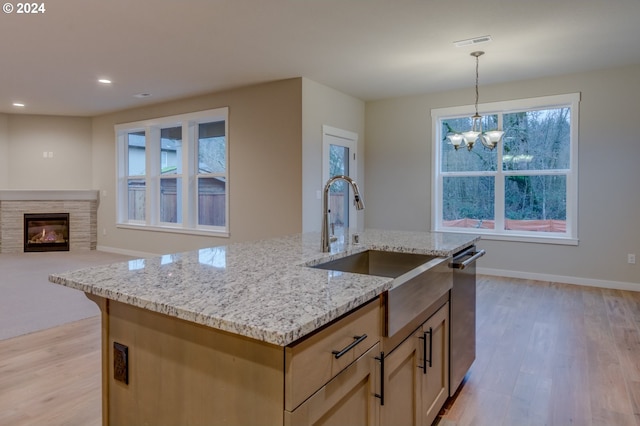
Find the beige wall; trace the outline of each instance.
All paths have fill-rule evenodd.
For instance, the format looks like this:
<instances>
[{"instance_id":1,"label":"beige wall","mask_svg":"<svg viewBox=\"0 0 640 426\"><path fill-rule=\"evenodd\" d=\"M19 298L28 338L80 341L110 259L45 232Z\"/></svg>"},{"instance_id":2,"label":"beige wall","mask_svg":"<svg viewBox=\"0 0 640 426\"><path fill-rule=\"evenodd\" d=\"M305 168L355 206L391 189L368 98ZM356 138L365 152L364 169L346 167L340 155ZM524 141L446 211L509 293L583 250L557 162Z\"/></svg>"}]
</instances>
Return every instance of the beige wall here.
<instances>
[{"instance_id":1,"label":"beige wall","mask_svg":"<svg viewBox=\"0 0 640 426\"><path fill-rule=\"evenodd\" d=\"M637 186L640 181L640 137L638 132L637 105L640 98L640 65L622 68L489 86L480 88L481 102L487 102L577 92L581 92L579 155L579 246L567 246L483 240L480 245L489 252L478 264L486 272L537 278L547 278L570 282L577 276L581 282L596 285L613 285L640 289L640 264L627 265L627 253L635 253L640 256L640 191ZM366 160L367 178L365 219L367 227L413 230L429 230L431 221L430 203L431 191L431 109L473 103L472 89L370 102L366 106L366 129L367 145Z\"/></svg>"},{"instance_id":2,"label":"beige wall","mask_svg":"<svg viewBox=\"0 0 640 426\"><path fill-rule=\"evenodd\" d=\"M93 121L93 188L101 190L101 200L98 212L99 235L98 248L141 253L170 253L246 240L250 240L300 232L302 228L301 198L302 154L302 78L297 78L253 86L95 117ZM122 229L116 227L115 184L115 124L210 109L229 106L229 144L230 238L222 238Z\"/></svg>"},{"instance_id":3,"label":"beige wall","mask_svg":"<svg viewBox=\"0 0 640 426\"><path fill-rule=\"evenodd\" d=\"M74 117L10 114L0 116L0 155L5 159L0 164L3 172L0 176L0 187L7 189L91 189L91 119L82 117ZM44 159L43 152L52 153L53 157Z\"/></svg>"},{"instance_id":4,"label":"beige wall","mask_svg":"<svg viewBox=\"0 0 640 426\"><path fill-rule=\"evenodd\" d=\"M0 189L100 189L98 248L143 254L181 251L235 241L261 238L303 231L303 221L308 231L319 231L321 205L315 194L323 185L321 174L322 148L322 125L329 125L359 134L358 182L364 190L364 102L307 79L296 78L123 111L92 118L74 117L0 114L0 155L0 161L9 165L0 169ZM115 124L221 107L230 106L230 209L231 239L118 229L116 225L115 188ZM55 153L52 159L42 157L42 151ZM364 215L360 213L359 222L363 225Z\"/></svg>"},{"instance_id":5,"label":"beige wall","mask_svg":"<svg viewBox=\"0 0 640 426\"><path fill-rule=\"evenodd\" d=\"M9 145L10 141L8 131L9 114L0 114L0 188L9 188L9 165L10 163L9 158L10 154Z\"/></svg>"},{"instance_id":6,"label":"beige wall","mask_svg":"<svg viewBox=\"0 0 640 426\"><path fill-rule=\"evenodd\" d=\"M323 141L322 126L326 125L358 134L358 154L357 161L358 175L356 179L361 189L365 189L364 175L365 171L364 158L365 140L364 136L365 106L364 102L303 77L303 145L302 149L303 179L302 207L303 211L303 232L320 232L322 216L321 199L317 199L317 191L322 191L324 184L322 177L322 153ZM358 212L358 225L361 229L364 224L364 212Z\"/></svg>"},{"instance_id":7,"label":"beige wall","mask_svg":"<svg viewBox=\"0 0 640 426\"><path fill-rule=\"evenodd\" d=\"M319 229L321 204L315 195L321 187L321 149L323 124L359 133L360 160L358 181L363 187L366 205L364 215L367 227L426 231L430 226L431 168L430 109L467 104L474 99L469 89L457 91L384 100L365 103L302 77L114 113L94 118L0 114L0 189L100 189L98 246L102 248L143 253L175 252L231 242ZM640 97L640 65L610 70L481 87L481 103L573 92L582 92L580 125L579 170L579 243L578 247L482 240L481 245L490 253L478 263L481 269L488 272L564 280L571 276L596 285L611 282L640 284L640 265L626 264L626 253L640 254L640 226L638 222L640 192L635 185L640 181L640 142L637 131L637 101ZM231 239L117 229L115 225L115 124L220 107L230 107ZM42 151L55 153L52 159L43 159Z\"/></svg>"}]
</instances>

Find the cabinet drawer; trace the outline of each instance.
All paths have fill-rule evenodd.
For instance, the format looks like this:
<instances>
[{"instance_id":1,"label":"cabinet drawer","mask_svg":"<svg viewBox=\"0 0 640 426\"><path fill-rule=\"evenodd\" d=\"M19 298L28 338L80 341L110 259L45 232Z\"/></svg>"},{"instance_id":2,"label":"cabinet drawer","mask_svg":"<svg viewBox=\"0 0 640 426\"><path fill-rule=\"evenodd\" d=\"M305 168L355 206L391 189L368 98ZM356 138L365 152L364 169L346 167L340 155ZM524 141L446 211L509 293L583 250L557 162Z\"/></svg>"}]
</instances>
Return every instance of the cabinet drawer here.
<instances>
[{"instance_id":1,"label":"cabinet drawer","mask_svg":"<svg viewBox=\"0 0 640 426\"><path fill-rule=\"evenodd\" d=\"M380 404L376 398L380 386L378 373L380 366L379 359L380 347L377 343L353 363L317 391L292 412L284 411L284 426L293 426L327 424L321 420L331 419L329 423L336 425L379 425Z\"/></svg>"},{"instance_id":2,"label":"cabinet drawer","mask_svg":"<svg viewBox=\"0 0 640 426\"><path fill-rule=\"evenodd\" d=\"M375 299L371 302L308 337L285 348L285 410L292 411L307 398L379 341L381 324L379 299ZM345 352L339 355L334 352Z\"/></svg>"}]
</instances>

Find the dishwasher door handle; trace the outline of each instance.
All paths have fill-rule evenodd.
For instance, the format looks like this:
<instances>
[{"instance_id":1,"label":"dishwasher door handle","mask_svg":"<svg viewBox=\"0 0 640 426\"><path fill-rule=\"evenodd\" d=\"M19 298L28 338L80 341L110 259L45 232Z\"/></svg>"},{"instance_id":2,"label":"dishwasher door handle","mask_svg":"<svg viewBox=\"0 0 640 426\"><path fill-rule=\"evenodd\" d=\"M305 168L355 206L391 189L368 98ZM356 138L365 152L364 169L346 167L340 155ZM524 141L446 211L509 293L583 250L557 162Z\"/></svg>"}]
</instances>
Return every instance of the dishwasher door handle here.
<instances>
[{"instance_id":1,"label":"dishwasher door handle","mask_svg":"<svg viewBox=\"0 0 640 426\"><path fill-rule=\"evenodd\" d=\"M455 260L449 264L449 267L456 269L464 269L478 259L486 254L486 251L483 249L476 252L466 252L458 258L468 255L473 255L465 260L461 262L456 262Z\"/></svg>"}]
</instances>

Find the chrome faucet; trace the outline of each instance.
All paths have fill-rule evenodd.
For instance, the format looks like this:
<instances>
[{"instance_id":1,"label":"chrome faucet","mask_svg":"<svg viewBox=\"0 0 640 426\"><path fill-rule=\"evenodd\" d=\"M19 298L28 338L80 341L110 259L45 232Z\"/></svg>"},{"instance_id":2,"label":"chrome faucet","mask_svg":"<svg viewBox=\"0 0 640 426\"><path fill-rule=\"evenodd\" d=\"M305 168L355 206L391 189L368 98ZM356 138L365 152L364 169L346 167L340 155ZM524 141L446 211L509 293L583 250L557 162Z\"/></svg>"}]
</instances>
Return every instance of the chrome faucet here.
<instances>
[{"instance_id":1,"label":"chrome faucet","mask_svg":"<svg viewBox=\"0 0 640 426\"><path fill-rule=\"evenodd\" d=\"M330 178L325 185L324 189L323 204L323 213L322 234L321 238L322 252L330 252L330 243L336 240L336 237L329 237L329 215L330 211L329 206L329 192L331 184L341 179L351 185L354 195L355 206L357 210L364 210L364 203L361 197L357 183L349 177L344 175L337 175Z\"/></svg>"}]
</instances>

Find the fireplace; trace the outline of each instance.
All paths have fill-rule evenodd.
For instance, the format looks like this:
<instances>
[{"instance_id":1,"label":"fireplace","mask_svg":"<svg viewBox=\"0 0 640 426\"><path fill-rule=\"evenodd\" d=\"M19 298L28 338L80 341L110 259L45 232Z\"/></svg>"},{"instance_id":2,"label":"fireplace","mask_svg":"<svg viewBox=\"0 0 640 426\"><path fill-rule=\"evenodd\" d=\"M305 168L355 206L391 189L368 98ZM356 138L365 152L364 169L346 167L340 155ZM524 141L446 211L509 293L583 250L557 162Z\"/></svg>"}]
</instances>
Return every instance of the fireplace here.
<instances>
[{"instance_id":1,"label":"fireplace","mask_svg":"<svg viewBox=\"0 0 640 426\"><path fill-rule=\"evenodd\" d=\"M64 251L69 251L69 213L50 213L28 214L24 213L24 252Z\"/></svg>"}]
</instances>

